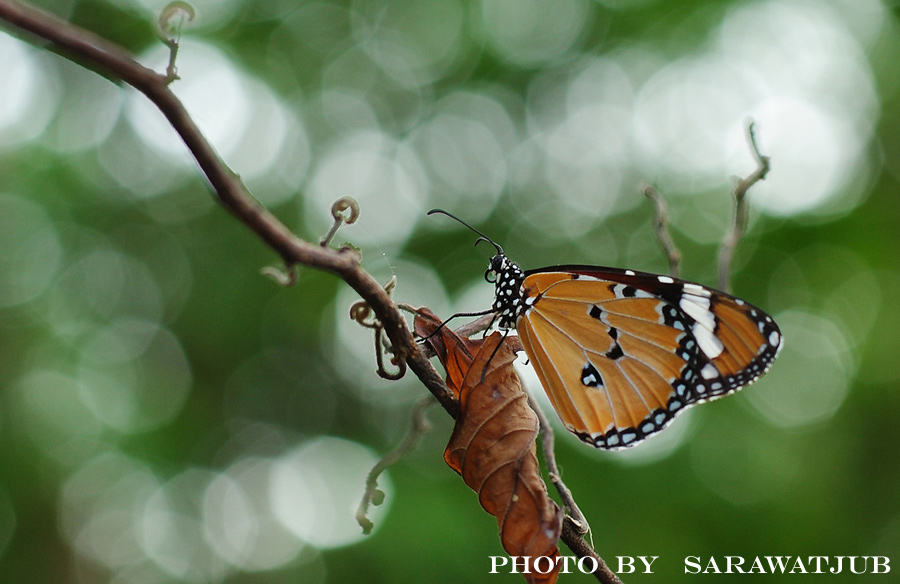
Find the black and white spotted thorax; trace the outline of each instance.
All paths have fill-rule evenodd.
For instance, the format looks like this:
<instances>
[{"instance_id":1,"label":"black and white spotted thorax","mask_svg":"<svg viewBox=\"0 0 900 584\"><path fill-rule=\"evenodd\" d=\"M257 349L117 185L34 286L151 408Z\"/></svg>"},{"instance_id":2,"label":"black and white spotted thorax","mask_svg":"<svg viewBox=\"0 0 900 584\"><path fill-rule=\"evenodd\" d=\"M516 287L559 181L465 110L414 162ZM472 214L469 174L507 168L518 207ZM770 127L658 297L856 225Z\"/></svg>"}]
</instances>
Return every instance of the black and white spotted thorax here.
<instances>
[{"instance_id":1,"label":"black and white spotted thorax","mask_svg":"<svg viewBox=\"0 0 900 584\"><path fill-rule=\"evenodd\" d=\"M495 299L491 309L498 315L498 326L502 331L514 328L519 317L526 312L535 299L526 295L522 285L525 277L524 273L518 265L503 254L499 253L490 260L489 267L485 275L486 280L495 284Z\"/></svg>"}]
</instances>

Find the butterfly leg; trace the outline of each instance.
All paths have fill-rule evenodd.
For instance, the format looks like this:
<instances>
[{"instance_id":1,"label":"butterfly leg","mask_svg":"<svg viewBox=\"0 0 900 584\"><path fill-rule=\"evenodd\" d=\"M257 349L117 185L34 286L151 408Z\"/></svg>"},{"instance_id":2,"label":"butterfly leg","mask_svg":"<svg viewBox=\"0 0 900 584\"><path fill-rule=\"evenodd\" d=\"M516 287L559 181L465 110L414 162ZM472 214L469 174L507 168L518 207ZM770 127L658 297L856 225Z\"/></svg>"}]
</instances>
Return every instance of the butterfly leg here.
<instances>
[{"instance_id":1,"label":"butterfly leg","mask_svg":"<svg viewBox=\"0 0 900 584\"><path fill-rule=\"evenodd\" d=\"M491 354L483 369L480 381L483 383L488 370L488 366L491 362L498 352L500 347L503 345L507 338L509 333L509 329L503 331L503 335L500 341L494 349Z\"/></svg>"},{"instance_id":2,"label":"butterfly leg","mask_svg":"<svg viewBox=\"0 0 900 584\"><path fill-rule=\"evenodd\" d=\"M485 316L493 313L493 309L487 309L489 310L467 313L457 313L452 315L445 320L432 332L428 336L421 339L422 341L426 341L430 339L440 332L452 319L459 317L472 317ZM490 328L494 321L493 318L485 329L486 330Z\"/></svg>"}]
</instances>

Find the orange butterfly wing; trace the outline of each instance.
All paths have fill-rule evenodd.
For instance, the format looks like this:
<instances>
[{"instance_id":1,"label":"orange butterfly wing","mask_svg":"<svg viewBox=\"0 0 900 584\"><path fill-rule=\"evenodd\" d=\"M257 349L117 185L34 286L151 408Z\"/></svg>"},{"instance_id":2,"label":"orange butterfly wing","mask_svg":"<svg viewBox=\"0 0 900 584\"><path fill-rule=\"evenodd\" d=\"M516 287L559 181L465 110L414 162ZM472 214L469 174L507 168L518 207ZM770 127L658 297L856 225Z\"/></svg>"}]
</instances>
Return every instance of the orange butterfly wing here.
<instances>
[{"instance_id":1,"label":"orange butterfly wing","mask_svg":"<svg viewBox=\"0 0 900 584\"><path fill-rule=\"evenodd\" d=\"M585 441L601 448L616 449L631 446L663 428L679 413L691 405L729 394L754 381L764 373L782 346L781 334L773 319L760 310L733 296L674 278L624 270L586 266L562 266L526 272L522 287L527 308L515 324L524 348L551 401L567 428Z\"/></svg>"}]
</instances>

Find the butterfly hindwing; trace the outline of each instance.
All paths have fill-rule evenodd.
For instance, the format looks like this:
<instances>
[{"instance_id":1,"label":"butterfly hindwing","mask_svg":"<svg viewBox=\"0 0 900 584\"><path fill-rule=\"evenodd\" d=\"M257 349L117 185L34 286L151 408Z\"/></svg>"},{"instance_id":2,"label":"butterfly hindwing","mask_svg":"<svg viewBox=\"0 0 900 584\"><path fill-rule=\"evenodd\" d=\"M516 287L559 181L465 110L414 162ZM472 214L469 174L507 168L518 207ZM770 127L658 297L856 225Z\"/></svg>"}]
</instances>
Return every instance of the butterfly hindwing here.
<instances>
[{"instance_id":1,"label":"butterfly hindwing","mask_svg":"<svg viewBox=\"0 0 900 584\"><path fill-rule=\"evenodd\" d=\"M665 427L685 407L736 391L764 373L782 345L780 331L771 318L762 311L730 295L670 277L618 269L587 266L561 266L525 272L521 292L526 306L516 324L524 348L565 425L582 439L598 447L614 449L630 446Z\"/></svg>"}]
</instances>

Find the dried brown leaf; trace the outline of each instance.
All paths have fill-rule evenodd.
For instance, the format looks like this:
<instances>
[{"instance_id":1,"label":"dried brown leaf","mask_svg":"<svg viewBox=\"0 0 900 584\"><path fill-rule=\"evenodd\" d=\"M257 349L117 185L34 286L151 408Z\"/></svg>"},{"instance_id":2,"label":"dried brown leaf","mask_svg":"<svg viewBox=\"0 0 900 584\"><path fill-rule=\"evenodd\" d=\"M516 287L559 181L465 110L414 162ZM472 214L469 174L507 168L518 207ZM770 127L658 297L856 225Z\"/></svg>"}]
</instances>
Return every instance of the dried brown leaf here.
<instances>
[{"instance_id":1,"label":"dried brown leaf","mask_svg":"<svg viewBox=\"0 0 900 584\"><path fill-rule=\"evenodd\" d=\"M414 321L414 331L420 336L427 339L427 342L435 352L447 372L446 384L458 398L464 377L482 342L459 336L447 327L441 327L442 322L429 308L420 308L416 313Z\"/></svg>"},{"instance_id":2,"label":"dried brown leaf","mask_svg":"<svg viewBox=\"0 0 900 584\"><path fill-rule=\"evenodd\" d=\"M512 364L516 354L499 332L486 339L475 341L459 337L445 327L429 340L448 372L448 385L454 385L459 375L460 410L454 430L444 455L445 460L478 495L483 508L498 519L502 545L510 556L549 557L556 567L559 554L556 544L562 527L563 513L549 496L540 474L535 441L540 426L537 417L531 408ZM528 582L553 584L559 571L555 569L545 574L534 572L524 574ZM421 334L433 324L430 314L417 319L416 331Z\"/></svg>"}]
</instances>

